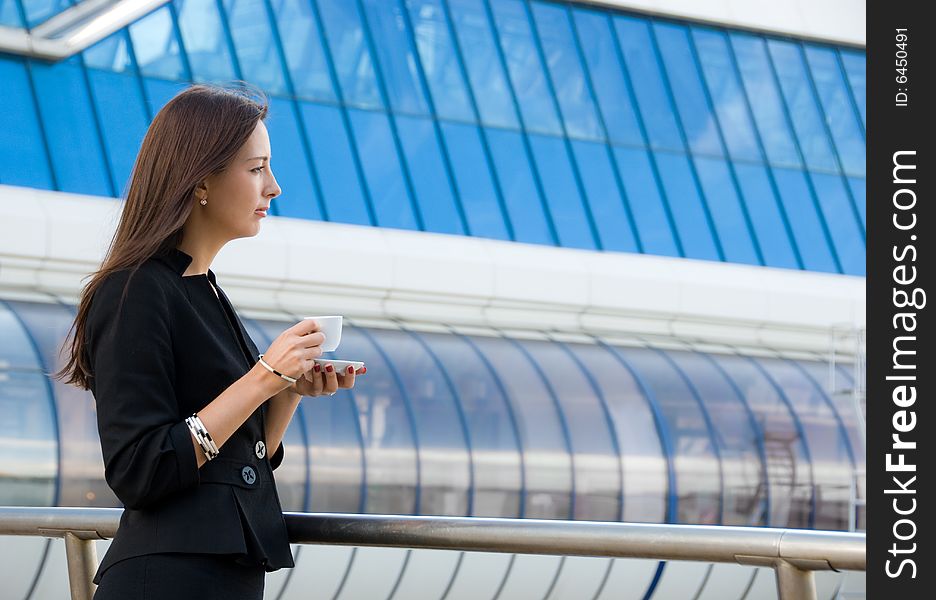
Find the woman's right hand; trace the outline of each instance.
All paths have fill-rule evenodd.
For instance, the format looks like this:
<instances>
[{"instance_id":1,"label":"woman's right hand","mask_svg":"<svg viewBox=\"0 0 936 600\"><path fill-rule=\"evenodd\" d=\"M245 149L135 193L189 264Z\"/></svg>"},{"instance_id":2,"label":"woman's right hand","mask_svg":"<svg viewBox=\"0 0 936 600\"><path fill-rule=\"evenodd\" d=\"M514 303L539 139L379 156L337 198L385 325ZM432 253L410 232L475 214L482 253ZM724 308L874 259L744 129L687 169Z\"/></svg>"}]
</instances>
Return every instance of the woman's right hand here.
<instances>
[{"instance_id":1,"label":"woman's right hand","mask_svg":"<svg viewBox=\"0 0 936 600\"><path fill-rule=\"evenodd\" d=\"M295 325L283 331L272 343L263 355L263 361L281 373L297 379L314 367L314 359L322 356L321 344L325 341L325 335L319 331L318 323L313 319L304 319ZM277 377L265 369L262 365L257 365L262 369L272 378L276 377L282 384L281 389L285 389L291 385L288 381Z\"/></svg>"}]
</instances>

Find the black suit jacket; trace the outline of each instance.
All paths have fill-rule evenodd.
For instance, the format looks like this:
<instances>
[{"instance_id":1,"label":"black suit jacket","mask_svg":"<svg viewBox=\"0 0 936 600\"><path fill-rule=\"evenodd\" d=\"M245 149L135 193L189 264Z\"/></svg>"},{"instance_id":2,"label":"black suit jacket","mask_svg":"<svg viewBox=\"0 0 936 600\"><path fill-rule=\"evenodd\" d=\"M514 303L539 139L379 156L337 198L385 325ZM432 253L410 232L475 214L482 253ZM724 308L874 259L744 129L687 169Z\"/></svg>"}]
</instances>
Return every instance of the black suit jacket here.
<instances>
[{"instance_id":1,"label":"black suit jacket","mask_svg":"<svg viewBox=\"0 0 936 600\"><path fill-rule=\"evenodd\" d=\"M264 447L266 402L220 447L220 456L198 468L194 446L184 419L202 408L253 367L259 353L220 286L217 297L208 281L216 285L215 273L181 277L193 258L180 250L174 249L145 261L131 277L128 269L109 275L92 298L85 335L87 355L92 369L91 390L95 399L106 481L125 507L119 528L94 577L95 584L107 568L121 559L159 552L185 552L235 554L241 563L263 565L267 572L294 565L273 472L283 459L282 443L271 456ZM118 305L128 279L127 293L119 312Z\"/></svg>"}]
</instances>

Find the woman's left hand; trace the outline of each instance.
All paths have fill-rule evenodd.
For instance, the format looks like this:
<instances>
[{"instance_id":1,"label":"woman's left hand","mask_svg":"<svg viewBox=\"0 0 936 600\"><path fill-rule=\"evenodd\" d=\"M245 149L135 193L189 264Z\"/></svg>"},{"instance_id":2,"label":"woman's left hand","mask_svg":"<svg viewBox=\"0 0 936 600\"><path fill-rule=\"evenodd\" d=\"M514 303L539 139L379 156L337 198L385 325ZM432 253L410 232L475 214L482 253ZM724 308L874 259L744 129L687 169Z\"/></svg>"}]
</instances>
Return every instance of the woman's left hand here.
<instances>
[{"instance_id":1,"label":"woman's left hand","mask_svg":"<svg viewBox=\"0 0 936 600\"><path fill-rule=\"evenodd\" d=\"M356 375L366 373L366 366L355 372L350 365L346 373L338 373L331 364L326 363L324 368L316 362L315 367L298 378L295 384L291 385L289 389L303 396L315 397L325 395L332 395L339 389L351 389L354 385Z\"/></svg>"}]
</instances>

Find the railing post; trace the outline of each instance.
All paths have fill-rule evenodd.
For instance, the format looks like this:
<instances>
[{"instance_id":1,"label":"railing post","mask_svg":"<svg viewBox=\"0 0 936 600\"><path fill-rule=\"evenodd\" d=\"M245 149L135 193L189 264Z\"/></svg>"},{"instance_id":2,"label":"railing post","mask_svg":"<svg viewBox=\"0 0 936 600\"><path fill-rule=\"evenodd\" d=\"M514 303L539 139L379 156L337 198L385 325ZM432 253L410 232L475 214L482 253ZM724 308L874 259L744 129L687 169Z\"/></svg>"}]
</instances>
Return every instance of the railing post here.
<instances>
[{"instance_id":1,"label":"railing post","mask_svg":"<svg viewBox=\"0 0 936 600\"><path fill-rule=\"evenodd\" d=\"M92 581L98 565L94 540L80 538L71 532L66 531L64 535L71 600L91 600L97 586Z\"/></svg>"},{"instance_id":2,"label":"railing post","mask_svg":"<svg viewBox=\"0 0 936 600\"><path fill-rule=\"evenodd\" d=\"M814 571L800 569L786 560L777 560L774 566L777 581L779 600L817 600L814 575Z\"/></svg>"}]
</instances>

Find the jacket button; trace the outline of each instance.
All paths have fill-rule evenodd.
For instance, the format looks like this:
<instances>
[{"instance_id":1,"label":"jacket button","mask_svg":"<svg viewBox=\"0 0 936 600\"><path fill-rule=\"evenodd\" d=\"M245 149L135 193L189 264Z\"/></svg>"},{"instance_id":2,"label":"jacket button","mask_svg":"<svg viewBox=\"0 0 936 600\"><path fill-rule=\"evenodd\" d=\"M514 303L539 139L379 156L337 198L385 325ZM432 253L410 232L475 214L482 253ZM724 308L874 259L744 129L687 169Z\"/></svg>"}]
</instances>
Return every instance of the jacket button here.
<instances>
[{"instance_id":1,"label":"jacket button","mask_svg":"<svg viewBox=\"0 0 936 600\"><path fill-rule=\"evenodd\" d=\"M247 484L252 485L256 480L256 474L253 468L249 466L245 466L242 470L242 478Z\"/></svg>"},{"instance_id":2,"label":"jacket button","mask_svg":"<svg viewBox=\"0 0 936 600\"><path fill-rule=\"evenodd\" d=\"M266 451L265 443L261 440L256 443L255 448L255 452L257 457L261 459L265 457Z\"/></svg>"}]
</instances>

